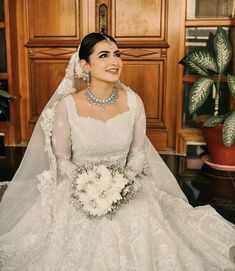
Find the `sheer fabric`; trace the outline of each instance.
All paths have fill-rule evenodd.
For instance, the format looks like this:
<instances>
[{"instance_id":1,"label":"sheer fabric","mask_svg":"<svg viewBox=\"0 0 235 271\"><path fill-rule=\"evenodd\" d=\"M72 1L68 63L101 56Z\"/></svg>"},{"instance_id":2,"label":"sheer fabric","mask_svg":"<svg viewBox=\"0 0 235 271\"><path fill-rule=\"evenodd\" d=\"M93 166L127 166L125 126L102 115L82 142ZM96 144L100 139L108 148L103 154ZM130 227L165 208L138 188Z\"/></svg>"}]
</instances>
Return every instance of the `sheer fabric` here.
<instances>
[{"instance_id":1,"label":"sheer fabric","mask_svg":"<svg viewBox=\"0 0 235 271\"><path fill-rule=\"evenodd\" d=\"M76 91L75 87L77 87L78 92L81 88L79 78L82 78L82 73L81 68L78 64L78 54L77 52L72 55L67 68L65 76L58 88L44 109L38 120L19 168L8 186L7 190L4 195L0 205L0 234L4 234L17 224L37 199L40 194L38 187L38 176L43 172L50 169L52 165L51 159L45 149L46 144L45 137L46 139L45 130L41 125L41 124L44 119L48 119L46 122L50 123L51 116L47 116L46 112L49 108L53 108L58 101L65 96ZM75 79L74 75L75 71L78 75L78 79Z\"/></svg>"},{"instance_id":2,"label":"sheer fabric","mask_svg":"<svg viewBox=\"0 0 235 271\"><path fill-rule=\"evenodd\" d=\"M71 94L57 104L54 116L53 128L47 123L48 134L51 129L52 146L57 162L57 182L55 186L52 181L52 171L40 176L40 195L31 208L15 227L0 238L0 254L1 270L92 270L96 271L111 270L123 270L127 271L140 270L150 271L155 270L197 271L220 270L233 270L234 264L229 250L235 244L234 227L223 219L209 206L194 208L181 198L173 196L159 189L154 176L148 175L143 181L143 188L131 202L121 208L112 220L106 218L90 220L83 213L72 206L70 200L70 187L76 167L106 160L120 163L128 167L133 174L140 171L144 167L146 142L145 135L145 118L143 106L139 97L131 89L127 89L129 110L112 118L105 122L89 117L78 116L74 101ZM158 166L158 171L163 169Z\"/></svg>"},{"instance_id":3,"label":"sheer fabric","mask_svg":"<svg viewBox=\"0 0 235 271\"><path fill-rule=\"evenodd\" d=\"M58 181L60 177L61 178L66 178L70 180L74 178L76 168L75 164L71 161L72 151L71 146L72 146L70 134L70 128L68 120L67 112L65 104L65 102L63 99L57 106L55 121L53 128L52 135L53 133L52 139L52 143L54 151L54 153L57 159Z\"/></svg>"},{"instance_id":4,"label":"sheer fabric","mask_svg":"<svg viewBox=\"0 0 235 271\"><path fill-rule=\"evenodd\" d=\"M79 64L78 52L75 52L70 59L64 78L60 84L52 97L44 109L38 120L21 164L3 197L0 206L0 234L3 234L7 232L16 225L38 198L40 194L38 187L39 176L46 171L52 170L54 182L57 182L55 158L53 151L48 151L51 131L47 126L53 126L54 118L54 109L57 103L66 96L84 88L84 85L81 79L82 77L82 70ZM145 142L146 161L147 159L149 163L152 171L156 178L157 185L167 192L182 198L186 199L185 195L183 194L171 173L147 138L146 137ZM119 82L115 82L115 88L126 88L126 86Z\"/></svg>"},{"instance_id":5,"label":"sheer fabric","mask_svg":"<svg viewBox=\"0 0 235 271\"><path fill-rule=\"evenodd\" d=\"M126 91L129 110L104 121L88 117L79 116L72 95L75 90L74 71L79 72L79 67L76 67L77 59L76 53L71 59L64 79L41 115L20 168L6 192L1 205L0 270L12 270L55 271L66 270L113 271L117 270L134 271L140 270L151 271L159 270L163 271L170 270L183 271L234 270L234 255L230 252L235 243L235 230L233 225L226 221L209 206L193 208L188 203L173 176L145 135L145 116L143 104L138 95L124 85L119 85ZM106 218L90 220L80 211L73 207L70 196L71 182L75 177L77 168L106 160L116 162L128 169L129 174L133 176L145 167L150 170L142 180L143 188L132 201L121 207L113 219Z\"/></svg>"}]
</instances>

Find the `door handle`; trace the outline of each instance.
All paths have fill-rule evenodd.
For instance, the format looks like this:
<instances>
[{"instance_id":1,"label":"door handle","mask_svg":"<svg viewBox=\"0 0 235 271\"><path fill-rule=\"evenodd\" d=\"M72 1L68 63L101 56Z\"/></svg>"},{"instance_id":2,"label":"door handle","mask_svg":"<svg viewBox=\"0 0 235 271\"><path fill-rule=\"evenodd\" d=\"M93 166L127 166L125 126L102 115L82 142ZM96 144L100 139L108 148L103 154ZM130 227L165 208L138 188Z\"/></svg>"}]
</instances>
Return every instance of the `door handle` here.
<instances>
[{"instance_id":1,"label":"door handle","mask_svg":"<svg viewBox=\"0 0 235 271\"><path fill-rule=\"evenodd\" d=\"M108 6L106 4L102 3L99 7L99 32L104 34L106 33L107 35L108 31Z\"/></svg>"}]
</instances>

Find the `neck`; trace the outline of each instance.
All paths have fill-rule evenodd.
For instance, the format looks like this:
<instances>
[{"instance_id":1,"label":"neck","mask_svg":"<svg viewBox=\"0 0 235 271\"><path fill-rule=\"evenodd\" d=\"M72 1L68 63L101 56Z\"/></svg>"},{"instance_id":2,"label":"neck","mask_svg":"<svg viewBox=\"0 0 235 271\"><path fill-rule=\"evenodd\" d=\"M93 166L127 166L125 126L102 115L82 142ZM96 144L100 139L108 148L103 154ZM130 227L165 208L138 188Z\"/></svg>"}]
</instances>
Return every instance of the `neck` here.
<instances>
[{"instance_id":1,"label":"neck","mask_svg":"<svg viewBox=\"0 0 235 271\"><path fill-rule=\"evenodd\" d=\"M113 91L114 85L113 87L113 83L109 83L101 84L103 83L97 84L92 84L92 81L89 87L94 96L96 96L98 98L103 99L109 97Z\"/></svg>"}]
</instances>

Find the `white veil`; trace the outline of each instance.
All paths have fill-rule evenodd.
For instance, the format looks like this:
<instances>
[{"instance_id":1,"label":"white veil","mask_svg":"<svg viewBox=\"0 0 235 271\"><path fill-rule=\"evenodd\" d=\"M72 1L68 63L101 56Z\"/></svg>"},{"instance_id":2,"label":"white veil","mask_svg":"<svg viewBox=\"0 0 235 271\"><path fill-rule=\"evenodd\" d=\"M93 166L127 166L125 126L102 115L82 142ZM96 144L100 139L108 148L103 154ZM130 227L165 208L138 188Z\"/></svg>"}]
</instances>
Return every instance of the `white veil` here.
<instances>
[{"instance_id":1,"label":"white veil","mask_svg":"<svg viewBox=\"0 0 235 271\"><path fill-rule=\"evenodd\" d=\"M19 168L4 194L0 207L0 234L3 234L9 231L24 215L27 211L34 203L40 194L38 187L39 182L38 177L42 172L49 171L53 166L54 174L53 178L56 178L56 161L53 165L53 158L48 154L48 150L45 150L45 132L41 124L42 120L45 119L45 115L48 109L49 109L65 96L69 94L82 89L84 84L81 83L82 74L82 70L79 64L78 52L75 52L72 56L67 67L65 76L49 102L48 102L38 120ZM149 165L153 178L156 182L157 187L177 197L187 200L174 177L163 161L146 136L146 158ZM125 85L121 84L124 89Z\"/></svg>"}]
</instances>

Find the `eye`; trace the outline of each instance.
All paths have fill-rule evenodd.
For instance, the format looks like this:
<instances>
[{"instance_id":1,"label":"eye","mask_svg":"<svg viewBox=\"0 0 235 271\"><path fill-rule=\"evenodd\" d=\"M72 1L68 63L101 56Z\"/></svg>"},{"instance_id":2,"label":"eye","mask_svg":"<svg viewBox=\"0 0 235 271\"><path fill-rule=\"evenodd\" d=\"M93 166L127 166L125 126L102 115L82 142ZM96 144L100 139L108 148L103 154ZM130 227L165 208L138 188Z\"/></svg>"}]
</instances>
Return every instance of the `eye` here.
<instances>
[{"instance_id":1,"label":"eye","mask_svg":"<svg viewBox=\"0 0 235 271\"><path fill-rule=\"evenodd\" d=\"M121 57L121 53L120 52L116 52L115 54L115 58L116 57L120 58Z\"/></svg>"},{"instance_id":2,"label":"eye","mask_svg":"<svg viewBox=\"0 0 235 271\"><path fill-rule=\"evenodd\" d=\"M100 58L104 58L108 57L108 53L103 53L98 57Z\"/></svg>"}]
</instances>

